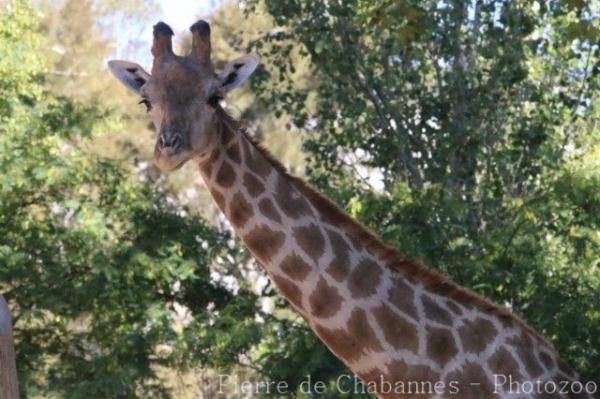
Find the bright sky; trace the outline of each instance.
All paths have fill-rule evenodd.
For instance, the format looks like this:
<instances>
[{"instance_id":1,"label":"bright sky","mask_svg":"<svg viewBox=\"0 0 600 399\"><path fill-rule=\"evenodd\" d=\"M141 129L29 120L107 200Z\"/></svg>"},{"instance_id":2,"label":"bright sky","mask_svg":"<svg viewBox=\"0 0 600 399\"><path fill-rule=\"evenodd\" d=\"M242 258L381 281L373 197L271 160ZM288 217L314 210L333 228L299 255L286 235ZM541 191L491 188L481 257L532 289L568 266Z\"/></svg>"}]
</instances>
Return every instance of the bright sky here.
<instances>
[{"instance_id":1,"label":"bright sky","mask_svg":"<svg viewBox=\"0 0 600 399\"><path fill-rule=\"evenodd\" d=\"M223 2L219 0L158 0L159 3L162 8L160 18L165 22L171 26L176 33L186 30L195 22L196 17L208 14Z\"/></svg>"},{"instance_id":2,"label":"bright sky","mask_svg":"<svg viewBox=\"0 0 600 399\"><path fill-rule=\"evenodd\" d=\"M150 47L152 39L152 28L155 23L159 21L163 21L170 25L176 36L188 31L189 27L201 16L207 16L224 1L222 0L157 0L160 7L159 12L155 20L142 26L119 26L116 38L116 48L114 53L111 58L123 59L139 63L149 69L151 62ZM173 42L177 44L177 36Z\"/></svg>"}]
</instances>

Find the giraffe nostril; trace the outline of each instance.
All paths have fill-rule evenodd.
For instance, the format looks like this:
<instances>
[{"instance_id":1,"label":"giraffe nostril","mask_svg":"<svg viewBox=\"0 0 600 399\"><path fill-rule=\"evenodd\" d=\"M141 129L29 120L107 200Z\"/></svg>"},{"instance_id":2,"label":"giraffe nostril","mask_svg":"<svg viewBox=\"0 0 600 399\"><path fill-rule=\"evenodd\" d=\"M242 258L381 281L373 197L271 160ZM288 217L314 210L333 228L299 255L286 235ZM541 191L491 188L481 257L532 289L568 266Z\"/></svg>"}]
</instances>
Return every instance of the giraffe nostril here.
<instances>
[{"instance_id":1,"label":"giraffe nostril","mask_svg":"<svg viewBox=\"0 0 600 399\"><path fill-rule=\"evenodd\" d=\"M176 150L183 146L183 140L180 134L175 133L173 134L161 134L158 139L158 145L161 149L165 149Z\"/></svg>"},{"instance_id":2,"label":"giraffe nostril","mask_svg":"<svg viewBox=\"0 0 600 399\"><path fill-rule=\"evenodd\" d=\"M181 146L182 142L181 136L179 135L175 135L172 140L171 143L171 147L175 149L179 148Z\"/></svg>"}]
</instances>

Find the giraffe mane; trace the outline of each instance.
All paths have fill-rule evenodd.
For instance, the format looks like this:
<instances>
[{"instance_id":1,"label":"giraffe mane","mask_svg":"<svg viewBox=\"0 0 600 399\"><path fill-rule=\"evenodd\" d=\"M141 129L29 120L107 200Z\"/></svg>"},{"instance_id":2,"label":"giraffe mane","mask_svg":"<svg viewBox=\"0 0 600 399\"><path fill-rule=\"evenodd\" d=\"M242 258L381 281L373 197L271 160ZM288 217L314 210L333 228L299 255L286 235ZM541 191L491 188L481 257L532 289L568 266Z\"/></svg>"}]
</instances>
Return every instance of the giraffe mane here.
<instances>
[{"instance_id":1,"label":"giraffe mane","mask_svg":"<svg viewBox=\"0 0 600 399\"><path fill-rule=\"evenodd\" d=\"M302 179L290 174L286 167L270 153L270 151L254 138L249 133L245 126L234 118L219 106L216 109L218 117L226 129L230 129L233 134L240 132L265 158L275 169L288 179L301 193L305 195L314 206L328 214L328 222L340 227L349 232L354 239L359 242L372 254L381 259L384 265L394 272L404 277L412 278L421 283L424 287L458 301L477 307L481 310L498 316L502 321L513 322L554 350L553 345L548 342L546 338L529 326L523 319L513 312L490 301L481 295L452 281L441 273L405 257L395 248L385 243L369 228L359 221L351 217L339 206L331 200L316 190Z\"/></svg>"}]
</instances>

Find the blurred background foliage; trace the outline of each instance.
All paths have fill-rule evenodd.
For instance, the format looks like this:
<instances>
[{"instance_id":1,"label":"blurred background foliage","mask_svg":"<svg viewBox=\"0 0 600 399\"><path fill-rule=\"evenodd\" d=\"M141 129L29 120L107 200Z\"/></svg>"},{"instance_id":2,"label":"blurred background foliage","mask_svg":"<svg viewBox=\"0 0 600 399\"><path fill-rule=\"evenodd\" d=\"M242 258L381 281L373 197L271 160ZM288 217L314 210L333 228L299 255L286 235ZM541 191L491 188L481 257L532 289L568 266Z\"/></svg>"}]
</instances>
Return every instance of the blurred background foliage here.
<instances>
[{"instance_id":1,"label":"blurred background foliage","mask_svg":"<svg viewBox=\"0 0 600 399\"><path fill-rule=\"evenodd\" d=\"M400 250L518 313L554 343L561 355L587 379L600 379L600 254L599 1L570 0L528 1L491 0L455 1L376 0L369 1L250 0L221 3L210 16L216 67L250 50L260 53L264 64L250 83L228 99L228 108L295 173L303 176ZM152 134L142 108L109 75L104 63L115 51L115 32L121 24L152 25L160 16L160 4L151 1L89 0L34 1L16 0L0 3L0 286L13 311L21 388L24 398L238 397L231 391L218 395L218 373L236 373L240 379L285 381L294 389L310 374L314 380L330 381L332 389L325 397L340 398L333 386L338 376L347 372L282 300L213 206L192 165L170 176L161 175L151 164ZM185 34L178 42L180 52L190 47Z\"/></svg>"}]
</instances>

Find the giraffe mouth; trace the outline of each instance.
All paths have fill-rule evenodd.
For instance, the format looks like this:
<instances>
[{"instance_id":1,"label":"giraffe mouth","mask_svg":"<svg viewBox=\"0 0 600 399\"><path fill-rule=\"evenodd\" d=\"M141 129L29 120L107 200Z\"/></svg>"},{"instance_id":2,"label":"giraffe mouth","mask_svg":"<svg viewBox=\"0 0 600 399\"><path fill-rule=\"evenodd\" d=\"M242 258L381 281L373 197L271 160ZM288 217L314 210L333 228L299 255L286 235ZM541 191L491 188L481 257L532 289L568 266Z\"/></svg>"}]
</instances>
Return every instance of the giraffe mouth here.
<instances>
[{"instance_id":1,"label":"giraffe mouth","mask_svg":"<svg viewBox=\"0 0 600 399\"><path fill-rule=\"evenodd\" d=\"M190 152L185 150L177 153L168 155L161 153L157 153L155 157L155 163L158 168L163 172L172 172L177 170L181 168L191 157Z\"/></svg>"},{"instance_id":2,"label":"giraffe mouth","mask_svg":"<svg viewBox=\"0 0 600 399\"><path fill-rule=\"evenodd\" d=\"M179 169L185 164L187 160L182 160L182 161L175 165L171 171L174 171Z\"/></svg>"}]
</instances>

